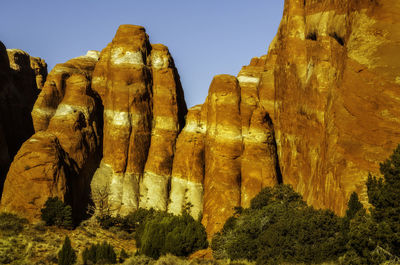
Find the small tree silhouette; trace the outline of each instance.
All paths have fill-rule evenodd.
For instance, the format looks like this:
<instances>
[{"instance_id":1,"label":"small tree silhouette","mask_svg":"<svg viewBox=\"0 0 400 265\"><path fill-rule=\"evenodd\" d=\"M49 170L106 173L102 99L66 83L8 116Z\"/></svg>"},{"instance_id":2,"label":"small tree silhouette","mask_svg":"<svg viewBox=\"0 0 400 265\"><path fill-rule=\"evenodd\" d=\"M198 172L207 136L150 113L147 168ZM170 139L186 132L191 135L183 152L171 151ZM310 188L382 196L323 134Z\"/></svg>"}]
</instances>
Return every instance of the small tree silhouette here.
<instances>
[{"instance_id":1,"label":"small tree silhouette","mask_svg":"<svg viewBox=\"0 0 400 265\"><path fill-rule=\"evenodd\" d=\"M57 197L49 197L46 202L43 209L41 209L41 219L46 222L47 226L55 225L59 227L63 227L68 229L72 229L73 227L72 210L71 206L67 205L63 202Z\"/></svg>"},{"instance_id":2,"label":"small tree silhouette","mask_svg":"<svg viewBox=\"0 0 400 265\"><path fill-rule=\"evenodd\" d=\"M108 184L100 186L101 185L99 185L93 188L91 194L91 199L93 203L93 204L88 206L87 214L94 215L101 219L107 216L109 216L117 210L117 209L112 208L109 202L110 190L109 186Z\"/></svg>"},{"instance_id":3,"label":"small tree silhouette","mask_svg":"<svg viewBox=\"0 0 400 265\"><path fill-rule=\"evenodd\" d=\"M68 236L66 236L62 248L58 253L58 264L61 265L70 265L75 264L77 258L76 254L71 245L71 244L70 240Z\"/></svg>"}]
</instances>

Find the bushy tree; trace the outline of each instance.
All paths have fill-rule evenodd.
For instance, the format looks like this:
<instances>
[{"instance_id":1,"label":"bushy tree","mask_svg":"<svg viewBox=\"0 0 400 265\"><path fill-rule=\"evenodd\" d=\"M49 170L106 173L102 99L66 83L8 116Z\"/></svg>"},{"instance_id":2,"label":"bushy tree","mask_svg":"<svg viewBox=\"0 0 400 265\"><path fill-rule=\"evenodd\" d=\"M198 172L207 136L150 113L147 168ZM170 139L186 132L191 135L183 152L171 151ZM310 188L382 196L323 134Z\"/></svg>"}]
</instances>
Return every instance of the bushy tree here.
<instances>
[{"instance_id":1,"label":"bushy tree","mask_svg":"<svg viewBox=\"0 0 400 265\"><path fill-rule=\"evenodd\" d=\"M275 202L289 204L293 203L301 205L305 205L300 194L294 192L292 186L288 185L281 184L274 187L266 187L261 190L260 193L251 200L250 207L252 209L260 209Z\"/></svg>"},{"instance_id":2,"label":"bushy tree","mask_svg":"<svg viewBox=\"0 0 400 265\"><path fill-rule=\"evenodd\" d=\"M100 244L92 244L88 247L83 250L82 254L82 258L83 262L85 265L90 264L114 264L118 261L113 246L106 242L104 242Z\"/></svg>"},{"instance_id":3,"label":"bushy tree","mask_svg":"<svg viewBox=\"0 0 400 265\"><path fill-rule=\"evenodd\" d=\"M369 201L373 207L371 209L372 218L377 223L377 243L383 248L396 256L400 256L400 144L394 151L392 155L384 162L380 164L380 171L384 178L377 178L370 175L367 182Z\"/></svg>"},{"instance_id":4,"label":"bushy tree","mask_svg":"<svg viewBox=\"0 0 400 265\"><path fill-rule=\"evenodd\" d=\"M115 217L107 216L98 219L103 228L116 227L129 233L133 232L137 247L141 253L153 258L157 258L161 255L169 253L179 256L186 256L197 250L208 247L207 235L204 227L201 222L194 219L189 215L188 210L181 215L177 216L164 212L139 208L139 209L131 213L124 217L118 216Z\"/></svg>"},{"instance_id":5,"label":"bushy tree","mask_svg":"<svg viewBox=\"0 0 400 265\"><path fill-rule=\"evenodd\" d=\"M150 220L147 221L143 230L139 235L140 239L136 241L140 246L140 251L141 253L153 258L157 258L161 255L168 253L178 256L186 256L197 250L207 248L208 244L207 237L205 230L201 223L195 220L189 214L184 214L180 216L176 216L169 214L160 212L160 213Z\"/></svg>"},{"instance_id":6,"label":"bushy tree","mask_svg":"<svg viewBox=\"0 0 400 265\"><path fill-rule=\"evenodd\" d=\"M348 209L346 211L346 218L351 219L353 219L357 212L363 209L363 205L362 204L359 200L358 196L356 192L353 192L351 195L347 205L348 207Z\"/></svg>"},{"instance_id":7,"label":"bushy tree","mask_svg":"<svg viewBox=\"0 0 400 265\"><path fill-rule=\"evenodd\" d=\"M345 264L380 264L378 263L374 263L371 254L373 250L377 247L377 226L371 216L364 211L360 211L350 220L349 229L347 235L347 252L344 256Z\"/></svg>"},{"instance_id":8,"label":"bushy tree","mask_svg":"<svg viewBox=\"0 0 400 265\"><path fill-rule=\"evenodd\" d=\"M236 212L235 216L228 219L221 232L216 234L212 241L213 255L218 258L257 260L257 264L277 264L284 262L304 263L319 262L335 259L344 251L344 241L339 232L341 225L340 218L329 211L317 210L307 206L302 200L300 195L287 185L277 185L279 186L264 188L251 202L251 208Z\"/></svg>"},{"instance_id":9,"label":"bushy tree","mask_svg":"<svg viewBox=\"0 0 400 265\"><path fill-rule=\"evenodd\" d=\"M70 265L75 264L77 257L75 252L71 245L71 244L70 240L68 236L66 236L62 248L58 253L58 264L61 265Z\"/></svg>"},{"instance_id":10,"label":"bushy tree","mask_svg":"<svg viewBox=\"0 0 400 265\"><path fill-rule=\"evenodd\" d=\"M68 205L64 204L58 197L49 197L45 203L44 208L41 209L41 218L48 226L55 225L59 227L63 227L69 229L73 229L72 208Z\"/></svg>"},{"instance_id":11,"label":"bushy tree","mask_svg":"<svg viewBox=\"0 0 400 265\"><path fill-rule=\"evenodd\" d=\"M17 215L10 213L2 212L4 213L0 213L0 235L5 236L11 236L19 234L23 230L24 226L28 222L26 219L18 217Z\"/></svg>"}]
</instances>

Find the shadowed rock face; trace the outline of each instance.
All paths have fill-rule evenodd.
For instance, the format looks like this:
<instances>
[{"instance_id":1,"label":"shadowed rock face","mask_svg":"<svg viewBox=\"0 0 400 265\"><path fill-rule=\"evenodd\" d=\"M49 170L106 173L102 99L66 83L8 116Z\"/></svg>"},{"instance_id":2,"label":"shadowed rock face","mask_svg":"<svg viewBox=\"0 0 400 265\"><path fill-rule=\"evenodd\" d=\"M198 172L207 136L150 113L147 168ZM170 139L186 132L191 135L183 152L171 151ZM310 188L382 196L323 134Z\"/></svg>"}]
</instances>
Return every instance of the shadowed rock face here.
<instances>
[{"instance_id":1,"label":"shadowed rock face","mask_svg":"<svg viewBox=\"0 0 400 265\"><path fill-rule=\"evenodd\" d=\"M47 66L43 59L29 56L25 51L13 49L6 50L5 46L0 41L0 197L3 189L3 183L10 164L12 160L24 141L26 141L33 133L32 119L30 113L39 92L47 75Z\"/></svg>"},{"instance_id":2,"label":"shadowed rock face","mask_svg":"<svg viewBox=\"0 0 400 265\"><path fill-rule=\"evenodd\" d=\"M1 208L8 211L18 213L32 221L40 220L40 211L48 197L56 196L72 205L74 218L78 219L84 216L89 199L89 190L91 178L100 161L101 155L101 146L102 106L98 96L90 89L91 75L98 58L97 56L83 56L71 60L63 64L56 65L49 75L36 102L32 112L33 122L35 126L36 133L22 146L10 167L5 183L5 187L1 202Z\"/></svg>"}]
</instances>

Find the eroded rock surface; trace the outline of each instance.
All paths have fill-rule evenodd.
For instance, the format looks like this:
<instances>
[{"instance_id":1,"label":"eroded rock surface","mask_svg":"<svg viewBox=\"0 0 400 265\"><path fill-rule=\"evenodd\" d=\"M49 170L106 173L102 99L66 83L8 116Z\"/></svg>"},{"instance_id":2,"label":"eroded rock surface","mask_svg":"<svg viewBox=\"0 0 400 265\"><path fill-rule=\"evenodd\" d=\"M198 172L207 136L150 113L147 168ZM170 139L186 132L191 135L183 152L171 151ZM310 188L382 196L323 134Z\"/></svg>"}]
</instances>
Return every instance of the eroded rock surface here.
<instances>
[{"instance_id":1,"label":"eroded rock surface","mask_svg":"<svg viewBox=\"0 0 400 265\"><path fill-rule=\"evenodd\" d=\"M243 67L238 76L219 75L214 78L205 104L191 108L185 122L186 108L177 70L167 48L162 45L151 45L143 26L122 25L111 43L99 54L92 52L85 57L72 60L55 68L42 86L41 62L18 55L9 60L3 50L0 55L0 97L3 101L13 83L9 65L14 59L35 70L36 89L43 88L32 114L36 132L53 134L51 158L60 157L64 154L66 159L60 159L60 176L64 176L64 165L70 165L76 180L71 193L65 192L64 185L53 185L64 198L82 193L101 159L91 184L92 191L104 186L108 191L113 212L124 214L139 207L154 208L178 214L186 209L195 217L202 216L209 236L218 231L237 206L247 207L254 196L264 187L282 182L292 185L308 203L318 208L329 208L340 214L344 213L349 195L356 190L363 202L367 201L365 182L369 172L378 174L379 163L386 158L400 141L400 52L400 4L393 0L371 1L314 1L286 0L283 18L277 34L266 55L252 59L249 65ZM0 127L0 151L0 166L6 169L11 157L7 123L1 122ZM10 171L10 184L17 174L30 181L33 177L20 168L26 163L22 154L33 144L26 142ZM63 181L53 183L69 183L68 178L60 177ZM1 205L17 205L9 200ZM33 199L21 196L23 203ZM53 194L52 189L47 188L47 194Z\"/></svg>"},{"instance_id":2,"label":"eroded rock surface","mask_svg":"<svg viewBox=\"0 0 400 265\"><path fill-rule=\"evenodd\" d=\"M104 106L104 116L103 159L100 167L94 176L92 186L94 190L106 187L110 190L110 204L114 211L122 214L127 213L140 207L166 210L169 191L169 182L171 176L176 137L184 125L184 117L187 111L178 74L168 50L164 45L151 45L143 27L130 25L121 25L112 42L101 52L100 59L93 75L93 87L101 96Z\"/></svg>"},{"instance_id":3,"label":"eroded rock surface","mask_svg":"<svg viewBox=\"0 0 400 265\"><path fill-rule=\"evenodd\" d=\"M178 214L187 209L194 218L198 218L203 213L204 179L205 159L204 155L205 147L205 135L207 127L206 117L206 111L202 110L202 106L198 105L190 108L186 118L186 125L178 137L176 145L176 151L173 164L170 195L170 203L167 211Z\"/></svg>"},{"instance_id":4,"label":"eroded rock surface","mask_svg":"<svg viewBox=\"0 0 400 265\"><path fill-rule=\"evenodd\" d=\"M73 168L73 162L63 150L57 138L52 134L45 132L39 132L26 141L18 152L8 172L1 201L0 209L4 211L15 213L26 218L31 221L35 221L40 220L40 212L48 197L58 197L63 200L70 202L69 190L68 185L74 176Z\"/></svg>"},{"instance_id":5,"label":"eroded rock surface","mask_svg":"<svg viewBox=\"0 0 400 265\"><path fill-rule=\"evenodd\" d=\"M86 211L90 194L90 182L94 171L98 166L101 156L102 105L99 97L91 88L91 76L98 58L91 56L83 56L71 60L63 64L56 65L49 75L35 104L32 114L36 132L21 148L10 167L5 183L5 187L1 202L1 208L8 211L17 213L33 221L40 220L40 211L48 197L56 196L70 204L75 218L82 218Z\"/></svg>"},{"instance_id":6,"label":"eroded rock surface","mask_svg":"<svg viewBox=\"0 0 400 265\"><path fill-rule=\"evenodd\" d=\"M400 4L394 0L374 1L309 1L287 0L282 21L276 38L269 51L269 60L275 63L273 76L265 76L260 82L275 85L265 87L261 100L265 109L271 111L267 103L274 94L274 109L270 114L274 124L283 178L283 182L290 184L301 193L307 202L319 208L329 208L340 214L344 214L349 196L353 191L357 191L364 202L367 202L365 182L369 172L378 175L379 163L386 158L400 141L399 81L400 19Z\"/></svg>"}]
</instances>

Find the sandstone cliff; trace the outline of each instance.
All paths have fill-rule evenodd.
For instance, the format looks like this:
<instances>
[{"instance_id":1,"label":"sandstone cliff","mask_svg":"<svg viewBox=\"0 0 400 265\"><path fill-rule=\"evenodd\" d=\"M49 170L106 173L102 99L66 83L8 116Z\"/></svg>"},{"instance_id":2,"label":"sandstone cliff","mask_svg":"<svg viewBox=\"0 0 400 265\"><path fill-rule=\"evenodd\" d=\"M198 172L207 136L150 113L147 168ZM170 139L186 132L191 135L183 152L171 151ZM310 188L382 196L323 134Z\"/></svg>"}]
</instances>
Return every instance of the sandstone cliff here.
<instances>
[{"instance_id":1,"label":"sandstone cliff","mask_svg":"<svg viewBox=\"0 0 400 265\"><path fill-rule=\"evenodd\" d=\"M102 52L89 51L87 55L75 58L65 63L56 65L49 75L43 87L37 60L31 63L37 78L33 79L42 90L32 110L33 124L36 132L21 148L9 169L1 202L1 209L21 214L33 221L38 220L41 208L48 197L57 196L71 205L75 219L83 218L91 198L96 205L96 194L105 187L108 194L108 201L113 213L125 214L140 207L167 210L176 138L184 125L184 120L187 110L178 73L167 47L160 44L151 45L143 27L123 24L118 30L114 39ZM7 149L1 152L4 161L8 162ZM0 132L0 141L8 144L8 140Z\"/></svg>"},{"instance_id":2,"label":"sandstone cliff","mask_svg":"<svg viewBox=\"0 0 400 265\"><path fill-rule=\"evenodd\" d=\"M248 207L252 198L264 187L274 185L282 181L279 168L273 125L268 113L260 105L258 95L258 79L249 73L252 66L244 67L238 78L227 75L214 76L206 102L201 106L196 106L190 109L185 127L178 138L172 176L169 211L176 214L187 208L195 218L202 214L202 221L210 236L221 229L226 219L234 213L236 207ZM256 70L253 75L261 75Z\"/></svg>"},{"instance_id":3,"label":"sandstone cliff","mask_svg":"<svg viewBox=\"0 0 400 265\"><path fill-rule=\"evenodd\" d=\"M90 183L92 197L99 190L106 190L112 213L124 214L139 207L167 210L176 214L186 209L195 217L201 216L210 236L221 229L226 219L234 213L234 207L248 207L252 198L264 187L282 183L291 184L308 203L320 208L329 208L340 214L344 213L349 195L355 190L366 203L365 182L369 172L377 175L379 164L400 141L400 81L399 72L400 29L400 4L393 0L328 1L286 0L282 22L267 55L253 58L248 66L244 66L237 76L219 75L214 78L205 103L190 109L185 120L186 108L177 70L167 48L161 44L151 45L144 29L140 26L122 25L111 43L101 52L99 61L95 52L59 65L50 73L32 112L36 134L22 146L10 168L1 204L2 208L37 216L40 207L48 195L58 195L73 204L74 212L83 212L81 201L86 202ZM0 143L5 143L0 151L1 166L6 169L10 159L10 141L4 123L0 123ZM0 58L0 85L10 87L9 60L2 52ZM35 70L36 87L40 88L43 80L39 70ZM38 191L27 194L25 187L19 191L28 182ZM42 64L31 59L30 69L41 69ZM10 194L19 192L19 196L14 200Z\"/></svg>"},{"instance_id":4,"label":"sandstone cliff","mask_svg":"<svg viewBox=\"0 0 400 265\"><path fill-rule=\"evenodd\" d=\"M234 106L240 101L240 116L235 118L240 120L242 142L237 144L236 148L242 148L240 155L240 182L235 181L229 176L223 176L225 172L213 172L215 166L207 162L207 155L216 155L221 151L227 157L237 154L231 151L226 140L224 146L210 145L218 150L205 152L203 183L204 191L203 223L207 225L209 235L220 229L225 219L225 205L232 211L233 206L248 206L251 198L264 186L281 182L290 184L301 193L306 201L318 208L329 208L340 214L344 213L349 195L355 190L366 204L365 181L369 173L378 174L379 163L388 156L400 140L399 127L399 62L396 58L399 50L399 4L394 1L360 1L348 3L341 1L312 1L286 0L281 25L267 55L252 59L250 65L243 67L237 77L240 88L240 99L230 101ZM230 135L234 126L228 122L220 121L225 139ZM224 183L230 183L218 193L230 192L232 196L226 194L223 199L214 194L217 186L221 187ZM208 109L215 85L212 84L204 109ZM210 205L221 203L226 197L231 202L211 210ZM235 174L237 165L230 165L229 174ZM223 108L224 116L231 116L230 108ZM240 201L234 194L240 189ZM229 95L224 92L220 100ZM206 145L212 140L207 137Z\"/></svg>"},{"instance_id":5,"label":"sandstone cliff","mask_svg":"<svg viewBox=\"0 0 400 265\"><path fill-rule=\"evenodd\" d=\"M22 146L10 167L5 184L1 204L1 208L7 211L19 213L31 220L38 220L40 216L40 211L48 197L56 196L72 205L74 217L78 218L84 216L89 199L90 182L94 171L98 166L101 155L101 146L102 106L99 98L90 87L91 81L91 75L98 58L97 53L88 53L88 55L79 57L62 64L57 64L50 73L34 106L32 116L36 133Z\"/></svg>"},{"instance_id":6,"label":"sandstone cliff","mask_svg":"<svg viewBox=\"0 0 400 265\"><path fill-rule=\"evenodd\" d=\"M12 160L24 141L26 141L33 133L32 119L30 114L34 103L47 75L47 66L43 59L29 56L25 51L13 49L6 50L5 46L0 41L0 197L3 189L3 183L10 164Z\"/></svg>"},{"instance_id":7,"label":"sandstone cliff","mask_svg":"<svg viewBox=\"0 0 400 265\"><path fill-rule=\"evenodd\" d=\"M275 42L271 45L267 60L275 62L274 75L262 77L261 83L269 84L262 89L271 91L260 95L262 104L270 113L274 124L283 179L284 183L290 184L301 193L307 202L319 208L330 208L340 215L345 213L347 200L352 192L357 190L363 201L367 201L365 182L369 172L378 174L379 163L386 158L400 141L400 108L399 70L400 32L400 2L391 0L377 1L310 1L286 0L284 14ZM268 103L272 95L274 100L273 111Z\"/></svg>"},{"instance_id":8,"label":"sandstone cliff","mask_svg":"<svg viewBox=\"0 0 400 265\"><path fill-rule=\"evenodd\" d=\"M101 58L94 71L92 87L101 95L104 106L104 117L103 158L100 166L93 178L92 187L94 191L98 190L109 189L110 196L109 201L113 212L125 214L140 207L164 210L167 208L169 189L176 138L184 124L184 120L187 110L179 77L172 58L169 53L167 47L159 44L151 45L144 28L139 26L121 25L113 40L101 53Z\"/></svg>"}]
</instances>

